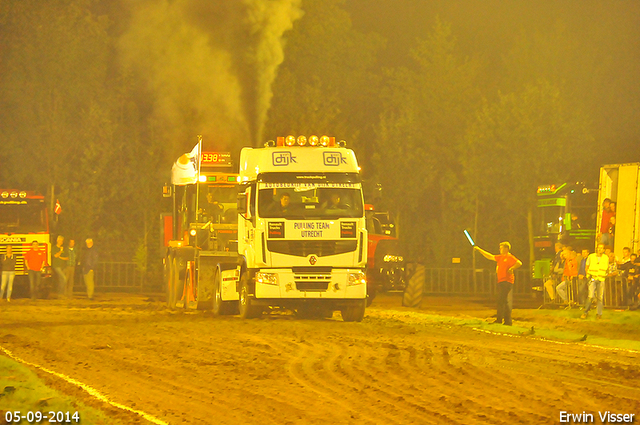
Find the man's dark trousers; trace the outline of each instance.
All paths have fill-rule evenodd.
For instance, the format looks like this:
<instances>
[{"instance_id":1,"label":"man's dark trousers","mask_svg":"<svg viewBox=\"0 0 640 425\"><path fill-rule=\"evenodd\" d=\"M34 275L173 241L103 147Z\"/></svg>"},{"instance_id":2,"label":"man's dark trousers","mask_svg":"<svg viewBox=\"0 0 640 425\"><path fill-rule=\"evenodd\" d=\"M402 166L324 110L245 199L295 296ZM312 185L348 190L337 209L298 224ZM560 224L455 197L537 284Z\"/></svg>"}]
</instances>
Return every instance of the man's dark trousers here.
<instances>
[{"instance_id":1,"label":"man's dark trousers","mask_svg":"<svg viewBox=\"0 0 640 425\"><path fill-rule=\"evenodd\" d=\"M504 325L512 325L511 311L511 307L508 302L508 296L511 290L513 285L509 282L501 281L503 282L498 282L497 289L498 293L497 304L497 321L501 323L504 321Z\"/></svg>"}]
</instances>

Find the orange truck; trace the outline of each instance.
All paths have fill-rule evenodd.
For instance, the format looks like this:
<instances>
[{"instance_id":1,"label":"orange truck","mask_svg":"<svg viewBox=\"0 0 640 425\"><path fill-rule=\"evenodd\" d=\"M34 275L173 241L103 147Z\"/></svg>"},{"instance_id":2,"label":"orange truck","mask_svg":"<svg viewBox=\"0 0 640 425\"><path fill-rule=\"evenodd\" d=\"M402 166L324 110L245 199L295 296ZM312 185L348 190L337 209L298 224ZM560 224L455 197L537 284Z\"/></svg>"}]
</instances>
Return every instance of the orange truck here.
<instances>
[{"instance_id":1,"label":"orange truck","mask_svg":"<svg viewBox=\"0 0 640 425\"><path fill-rule=\"evenodd\" d=\"M37 241L46 254L45 271L42 278L51 278L51 244L47 206L43 196L33 191L28 191L21 189L0 189L0 255L4 255L10 245L16 258L16 274L14 284L14 297L23 296L28 296L29 283L26 263L23 256L31 247L32 242ZM45 291L50 286L45 282L41 285ZM46 295L42 291L40 295Z\"/></svg>"}]
</instances>

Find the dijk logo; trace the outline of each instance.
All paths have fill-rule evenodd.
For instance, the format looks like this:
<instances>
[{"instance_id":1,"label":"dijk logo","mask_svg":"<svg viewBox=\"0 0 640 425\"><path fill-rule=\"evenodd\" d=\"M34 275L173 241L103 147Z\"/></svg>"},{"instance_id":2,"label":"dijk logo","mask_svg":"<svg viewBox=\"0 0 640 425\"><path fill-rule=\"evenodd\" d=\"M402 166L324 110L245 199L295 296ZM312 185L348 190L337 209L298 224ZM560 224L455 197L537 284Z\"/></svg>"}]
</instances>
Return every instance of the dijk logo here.
<instances>
[{"instance_id":1,"label":"dijk logo","mask_svg":"<svg viewBox=\"0 0 640 425\"><path fill-rule=\"evenodd\" d=\"M274 166L286 166L290 164L291 163L296 163L297 165L296 157L292 156L290 152L274 152L272 155L272 162Z\"/></svg>"},{"instance_id":2,"label":"dijk logo","mask_svg":"<svg viewBox=\"0 0 640 425\"><path fill-rule=\"evenodd\" d=\"M338 166L342 164L347 164L346 159L346 158L342 156L340 152L323 152L324 165L327 166Z\"/></svg>"}]
</instances>

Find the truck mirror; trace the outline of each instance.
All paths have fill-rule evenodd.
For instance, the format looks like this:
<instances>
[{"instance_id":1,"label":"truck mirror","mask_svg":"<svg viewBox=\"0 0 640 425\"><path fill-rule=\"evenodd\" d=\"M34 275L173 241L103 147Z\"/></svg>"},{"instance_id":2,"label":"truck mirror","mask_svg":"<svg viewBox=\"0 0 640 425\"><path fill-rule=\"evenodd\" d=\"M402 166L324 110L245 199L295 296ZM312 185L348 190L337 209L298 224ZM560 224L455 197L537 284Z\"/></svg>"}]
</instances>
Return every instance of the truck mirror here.
<instances>
[{"instance_id":1,"label":"truck mirror","mask_svg":"<svg viewBox=\"0 0 640 425\"><path fill-rule=\"evenodd\" d=\"M247 204L248 197L246 193L242 193L238 195L237 200L237 210L238 214L242 215L245 219L248 219L247 214L248 211Z\"/></svg>"}]
</instances>

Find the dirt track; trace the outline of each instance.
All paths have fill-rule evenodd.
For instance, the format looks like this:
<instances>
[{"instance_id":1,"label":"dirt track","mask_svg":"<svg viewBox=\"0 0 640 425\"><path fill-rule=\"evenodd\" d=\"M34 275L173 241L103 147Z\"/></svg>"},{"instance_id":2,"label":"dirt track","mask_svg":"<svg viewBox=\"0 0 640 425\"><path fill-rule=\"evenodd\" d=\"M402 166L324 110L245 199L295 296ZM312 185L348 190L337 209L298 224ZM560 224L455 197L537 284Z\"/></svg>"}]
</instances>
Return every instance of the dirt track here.
<instances>
[{"instance_id":1,"label":"dirt track","mask_svg":"<svg viewBox=\"0 0 640 425\"><path fill-rule=\"evenodd\" d=\"M358 424L559 423L559 411L594 413L597 421L597 411L640 414L640 367L637 354L607 351L575 344L556 344L531 338L513 338L479 332L468 327L421 321L419 315L400 308L387 308L396 301L375 302L362 323L343 323L339 318L320 320L300 320L288 315L275 315L259 320L242 321L236 317L217 318L206 312L168 312L161 301L149 301L139 297L103 296L91 305L83 299L70 302L18 300L0 305L0 345L20 357L87 383L113 400L152 415L166 423L221 424L316 424L351 423ZM83 391L40 372L50 385L106 410L108 415L121 418L123 423L147 423L135 415L104 406Z\"/></svg>"}]
</instances>

